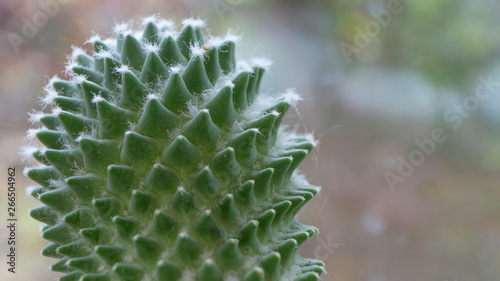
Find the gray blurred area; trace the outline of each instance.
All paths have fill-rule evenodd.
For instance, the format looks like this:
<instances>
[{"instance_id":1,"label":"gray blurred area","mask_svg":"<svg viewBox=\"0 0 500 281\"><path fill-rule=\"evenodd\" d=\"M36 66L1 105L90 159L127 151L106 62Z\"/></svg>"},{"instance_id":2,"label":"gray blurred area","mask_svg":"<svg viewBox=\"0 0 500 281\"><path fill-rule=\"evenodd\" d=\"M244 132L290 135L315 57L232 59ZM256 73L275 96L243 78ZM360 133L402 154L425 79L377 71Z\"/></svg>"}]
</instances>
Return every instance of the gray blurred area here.
<instances>
[{"instance_id":1,"label":"gray blurred area","mask_svg":"<svg viewBox=\"0 0 500 281\"><path fill-rule=\"evenodd\" d=\"M0 228L0 280L49 281L61 276L47 269L54 260L40 256L39 251L48 243L38 236L39 223L27 216L28 209L40 205L36 200L25 195L25 187L35 184L22 175L23 164L18 153L29 125L27 111L41 109L38 103L42 88L54 74L62 75L67 54L71 53L71 45L81 46L95 32L107 37L116 22L131 19L137 20L155 13L180 23L183 18L194 16L207 20L211 35L223 35L229 28L243 37L237 53L240 57L263 56L275 61L265 79L262 94L278 93L292 87L304 97L296 112L293 108L284 122L313 134L320 143L300 167L313 185L323 186L321 193L301 210L297 219L303 223L317 226L320 231L299 249L303 256L323 259L328 273L322 276L325 281L486 281L500 278L500 19L500 2L492 0L420 0L416 1L370 0L343 1L323 0L246 0L165 1L113 0L46 0L40 1L0 0L0 185L3 191L7 181L7 166L17 167L18 223L18 266L16 274L8 273L5 261L5 227ZM0 193L0 226L6 221L6 190Z\"/></svg>"}]
</instances>

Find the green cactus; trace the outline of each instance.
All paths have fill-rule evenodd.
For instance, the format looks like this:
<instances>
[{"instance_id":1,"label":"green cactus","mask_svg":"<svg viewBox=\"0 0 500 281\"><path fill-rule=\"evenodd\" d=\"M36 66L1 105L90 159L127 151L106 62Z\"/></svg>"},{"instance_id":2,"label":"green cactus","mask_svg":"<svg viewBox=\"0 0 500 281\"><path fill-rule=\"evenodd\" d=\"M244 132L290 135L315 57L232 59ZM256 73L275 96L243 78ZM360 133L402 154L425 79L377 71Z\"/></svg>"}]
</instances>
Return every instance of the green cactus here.
<instances>
[{"instance_id":1,"label":"green cactus","mask_svg":"<svg viewBox=\"0 0 500 281\"><path fill-rule=\"evenodd\" d=\"M202 32L204 21L188 18L179 32L174 31L172 22L151 17L144 21L144 30L141 34L122 25L116 28L117 38L104 40L95 35L90 41L93 46L93 56L89 56L81 48L75 48L67 67L68 81L53 77L45 89L44 106L52 107L52 113L32 113L32 120L40 126L27 134L37 138L46 147L26 149L42 165L26 169L27 176L40 185L28 192L44 204L30 211L31 217L43 223L42 236L51 243L41 251L43 256L59 259L51 270L65 273L61 281L79 280L86 281L194 280L198 281L317 280L324 270L323 262L303 258L296 254L297 248L318 231L314 227L302 225L294 219L299 209L320 190L293 171L313 148L314 142L310 136L292 133L278 128L286 112L297 100L293 93L264 97L259 96L259 87L266 65L263 59L237 63L235 59L236 37L230 34L223 38L213 37L205 41Z\"/></svg>"}]
</instances>

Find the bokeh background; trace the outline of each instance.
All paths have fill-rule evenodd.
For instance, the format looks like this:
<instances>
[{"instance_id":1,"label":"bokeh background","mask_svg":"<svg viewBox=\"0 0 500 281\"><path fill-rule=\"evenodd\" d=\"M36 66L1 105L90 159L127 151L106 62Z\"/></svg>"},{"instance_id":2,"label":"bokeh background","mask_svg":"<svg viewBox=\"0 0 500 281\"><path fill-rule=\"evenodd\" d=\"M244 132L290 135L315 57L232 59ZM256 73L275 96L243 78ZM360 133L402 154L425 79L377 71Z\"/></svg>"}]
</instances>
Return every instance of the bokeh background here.
<instances>
[{"instance_id":1,"label":"bokeh background","mask_svg":"<svg viewBox=\"0 0 500 281\"><path fill-rule=\"evenodd\" d=\"M49 281L60 276L47 269L53 261L38 254L46 243L38 235L39 224L27 216L28 210L39 204L24 194L25 187L34 184L22 176L23 165L17 153L29 124L27 112L34 108L39 110L38 98L49 77L61 73L72 45L82 45L94 32L107 36L115 22L131 18L137 20L155 13L178 22L190 15L208 20L211 33L223 35L229 27L243 37L238 53L241 57L260 56L271 58L274 62L264 81L263 92L274 93L293 87L305 98L298 106L300 116L292 109L285 121L313 134L321 143L301 167L312 184L322 186L322 193L299 212L298 221L318 226L320 233L302 246L300 251L303 256L324 259L328 273L322 276L324 281L487 281L500 279L500 95L500 28L500 2L496 0L401 0L307 0L206 0L202 1L76 0L0 0L0 203L0 226L6 223L7 166L15 166L17 170L18 209L18 266L16 275L6 272L6 227L0 227L0 280ZM429 139L436 128L441 128L447 138L443 143L435 143L435 151L423 157L410 176L401 177L392 188L385 178L388 172L397 175L401 160L420 153L415 141ZM485 80L490 80L487 99L474 99L475 89ZM37 22L34 32L26 33L26 24ZM44 10L52 3L49 14Z\"/></svg>"}]
</instances>

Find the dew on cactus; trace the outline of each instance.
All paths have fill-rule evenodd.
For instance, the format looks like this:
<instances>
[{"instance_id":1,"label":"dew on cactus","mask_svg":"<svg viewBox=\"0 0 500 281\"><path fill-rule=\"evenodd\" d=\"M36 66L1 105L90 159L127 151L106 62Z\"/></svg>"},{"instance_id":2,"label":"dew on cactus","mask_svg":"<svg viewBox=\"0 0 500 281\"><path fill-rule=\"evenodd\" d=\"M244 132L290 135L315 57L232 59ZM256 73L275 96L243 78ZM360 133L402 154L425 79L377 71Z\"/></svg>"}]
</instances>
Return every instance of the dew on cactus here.
<instances>
[{"instance_id":1,"label":"dew on cactus","mask_svg":"<svg viewBox=\"0 0 500 281\"><path fill-rule=\"evenodd\" d=\"M40 186L30 189L30 194L44 204L30 211L31 217L43 223L42 236L50 243L41 251L43 255L57 260L51 270L64 273L60 281L108 281L173 280L220 281L227 280L262 281L289 280L303 281L318 280L325 268L321 261L303 258L297 254L297 248L318 231L315 227L303 225L294 218L297 213L320 189L310 184L295 170L315 145L313 137L289 132L281 126L285 113L299 100L293 91L271 96L259 95L262 77L270 63L263 59L236 61L235 52L238 38L230 33L222 38L203 35L205 22L197 19L183 20L181 30L175 31L173 22L153 17L144 20L142 32L133 30L126 24L115 27L116 38L103 39L96 35L89 40L94 49L90 56L81 48L74 48L65 72L68 79L53 77L45 88L46 95L41 99L44 111L31 114L31 120L35 125L28 133L31 139L37 138L45 147L23 149L25 154L29 154L40 163L26 170L26 174Z\"/></svg>"}]
</instances>

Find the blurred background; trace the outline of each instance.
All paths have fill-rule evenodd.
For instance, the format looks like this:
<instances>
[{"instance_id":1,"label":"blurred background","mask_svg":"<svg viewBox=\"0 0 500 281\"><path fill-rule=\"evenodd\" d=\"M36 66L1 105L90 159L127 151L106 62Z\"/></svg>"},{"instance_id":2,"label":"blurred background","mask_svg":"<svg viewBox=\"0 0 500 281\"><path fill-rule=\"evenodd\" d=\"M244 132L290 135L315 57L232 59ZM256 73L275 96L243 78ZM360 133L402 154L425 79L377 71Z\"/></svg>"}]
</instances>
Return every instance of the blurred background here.
<instances>
[{"instance_id":1,"label":"blurred background","mask_svg":"<svg viewBox=\"0 0 500 281\"><path fill-rule=\"evenodd\" d=\"M17 153L29 126L27 111L39 109L38 98L49 77L61 73L72 45L82 45L94 32L108 36L114 23L132 18L136 20L157 13L178 23L190 15L208 20L211 34L223 35L229 27L243 38L237 52L241 57L260 56L271 58L274 64L264 80L263 93L277 93L293 87L305 99L298 105L299 115L292 109L285 122L300 125L299 130L313 133L321 143L301 167L313 185L323 186L322 192L299 212L298 221L318 227L321 232L300 248L302 256L323 259L328 273L322 276L324 281L455 281L500 280L500 17L500 2L495 0L421 0L417 1L377 0L336 1L332 0L249 0L167 1L69 0L51 1L1 0L0 5L0 182L2 188L0 217L2 226L6 220L7 167L16 166L18 199L18 266L16 275L6 272L6 227L0 227L1 280L54 280L58 275L47 269L55 261L40 256L39 251L48 243L37 236L39 224L27 216L28 209L40 204L24 194L25 187L34 184L22 176L23 165Z\"/></svg>"}]
</instances>

